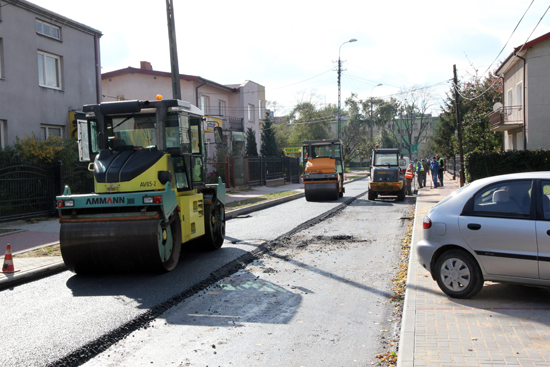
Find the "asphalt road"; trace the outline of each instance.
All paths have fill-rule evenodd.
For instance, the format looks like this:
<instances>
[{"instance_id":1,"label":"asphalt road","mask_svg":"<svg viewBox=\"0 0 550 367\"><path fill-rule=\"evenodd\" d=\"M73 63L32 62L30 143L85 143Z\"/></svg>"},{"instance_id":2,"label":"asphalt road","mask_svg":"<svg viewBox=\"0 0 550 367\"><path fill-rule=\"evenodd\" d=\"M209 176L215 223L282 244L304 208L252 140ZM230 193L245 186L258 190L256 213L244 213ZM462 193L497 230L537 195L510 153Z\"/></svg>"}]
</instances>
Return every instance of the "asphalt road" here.
<instances>
[{"instance_id":1,"label":"asphalt road","mask_svg":"<svg viewBox=\"0 0 550 367\"><path fill-rule=\"evenodd\" d=\"M145 331L154 331L162 325L174 327L172 342L180 341L180 349L191 354L174 354L181 360L176 363L189 363L194 351L187 347L199 344L209 352L193 363L206 362L223 344L224 340L240 335L243 342L261 344L261 335L245 335L241 327L228 328L224 316L237 316L232 322L257 325L261 329L279 326L284 329L271 331L273 346L282 340L290 347L294 345L291 339L284 341L285 326L293 325L305 303L329 310L332 316L343 310L336 302L320 299L321 304L299 292L322 294L348 286L350 292L365 292L387 301L387 284L380 289L362 269L368 263L378 277L387 268L387 258L375 256L371 249L378 248L383 254L405 230L399 219L408 205L391 201L372 204L358 199L349 209L357 207L359 211L339 224L329 225L339 214L319 223L311 219L329 215L345 202L366 191L367 181L363 180L346 185L346 196L337 202L311 203L299 199L227 222L227 238L223 248L216 252L187 252L174 272L160 275L140 274L94 276L85 277L66 272L0 292L0 306L4 313L2 328L4 335L0 366L80 365L88 359L93 366L109 360L111 348L117 352L126 341L133 340ZM304 273L298 285L288 286L295 276L290 275L312 266L307 251L299 251L291 238L311 230L331 235L357 232L346 246L356 252L343 261L333 261L334 267L315 274L319 281ZM264 243L290 250L298 263L287 262L273 249L272 256L261 257L250 265L264 270L252 271L248 268L236 271L254 258L251 253L262 253ZM266 301L256 287L246 286L254 279L264 282L265 288L282 297L274 303ZM206 349L203 342L212 328L232 333L220 336ZM240 293L223 292L226 278L230 287L253 291L245 297ZM319 328L318 335L323 335L322 325L331 330L330 317L324 316L316 322ZM171 349L140 348L155 355L170 356ZM253 356L259 362L274 352L270 348ZM334 253L313 251L310 256L322 256L328 261ZM269 261L290 267L286 269L262 265ZM232 346L232 354L249 346L237 343ZM331 285L326 282L328 274L334 274L337 281ZM280 280L264 279L272 274L284 276ZM139 365L122 359L117 365ZM236 361L243 365L247 358L245 353ZM279 239L284 232L290 235L286 240ZM152 339L144 339L143 343L154 345ZM168 365L166 361L159 359L157 365ZM375 232L381 229L389 230L386 234ZM363 251L367 244L370 251ZM350 264L342 268L341 263ZM383 211L385 215L374 214Z\"/></svg>"}]
</instances>

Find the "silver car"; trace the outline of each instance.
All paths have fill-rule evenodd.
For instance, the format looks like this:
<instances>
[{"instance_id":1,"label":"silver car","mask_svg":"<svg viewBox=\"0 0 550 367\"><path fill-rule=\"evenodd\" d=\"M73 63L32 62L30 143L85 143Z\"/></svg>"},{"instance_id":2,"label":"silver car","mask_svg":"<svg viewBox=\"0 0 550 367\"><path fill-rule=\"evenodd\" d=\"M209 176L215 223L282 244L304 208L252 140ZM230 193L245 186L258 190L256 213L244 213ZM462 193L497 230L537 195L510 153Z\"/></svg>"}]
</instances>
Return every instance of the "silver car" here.
<instances>
[{"instance_id":1,"label":"silver car","mask_svg":"<svg viewBox=\"0 0 550 367\"><path fill-rule=\"evenodd\" d=\"M478 180L457 190L436 204L426 215L423 222L422 239L415 245L420 264L430 272L442 291L451 297L458 298L468 298L474 296L482 289L484 281L506 282L538 286L550 286L550 172L531 172L497 176Z\"/></svg>"}]
</instances>

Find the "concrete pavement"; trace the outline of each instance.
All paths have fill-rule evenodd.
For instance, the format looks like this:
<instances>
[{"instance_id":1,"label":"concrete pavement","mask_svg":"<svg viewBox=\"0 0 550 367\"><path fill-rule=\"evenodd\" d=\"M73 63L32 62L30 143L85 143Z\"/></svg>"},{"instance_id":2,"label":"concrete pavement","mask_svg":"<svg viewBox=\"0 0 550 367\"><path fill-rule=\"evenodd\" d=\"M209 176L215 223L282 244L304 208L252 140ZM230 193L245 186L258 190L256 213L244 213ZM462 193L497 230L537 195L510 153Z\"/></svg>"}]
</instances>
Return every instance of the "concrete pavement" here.
<instances>
[{"instance_id":1,"label":"concrete pavement","mask_svg":"<svg viewBox=\"0 0 550 367\"><path fill-rule=\"evenodd\" d=\"M429 273L418 263L414 246L421 236L423 218L433 205L458 188L457 184L447 177L442 188L432 189L429 184L418 192L404 307L397 367L441 366L550 366L550 291L546 289L486 282L481 292L472 299L462 300L449 298L441 291Z\"/></svg>"}]
</instances>

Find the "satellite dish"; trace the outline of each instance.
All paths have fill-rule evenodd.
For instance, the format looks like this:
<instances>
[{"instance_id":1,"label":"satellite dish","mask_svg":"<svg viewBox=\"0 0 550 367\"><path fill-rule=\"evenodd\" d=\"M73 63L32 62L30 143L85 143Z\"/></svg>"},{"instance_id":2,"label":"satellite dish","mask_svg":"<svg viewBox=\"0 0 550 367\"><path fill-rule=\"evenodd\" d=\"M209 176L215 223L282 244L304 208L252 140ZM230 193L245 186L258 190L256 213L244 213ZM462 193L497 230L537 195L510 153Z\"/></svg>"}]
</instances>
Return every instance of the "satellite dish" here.
<instances>
[{"instance_id":1,"label":"satellite dish","mask_svg":"<svg viewBox=\"0 0 550 367\"><path fill-rule=\"evenodd\" d=\"M493 107L493 111L496 111L503 108L503 104L499 102L495 103Z\"/></svg>"}]
</instances>

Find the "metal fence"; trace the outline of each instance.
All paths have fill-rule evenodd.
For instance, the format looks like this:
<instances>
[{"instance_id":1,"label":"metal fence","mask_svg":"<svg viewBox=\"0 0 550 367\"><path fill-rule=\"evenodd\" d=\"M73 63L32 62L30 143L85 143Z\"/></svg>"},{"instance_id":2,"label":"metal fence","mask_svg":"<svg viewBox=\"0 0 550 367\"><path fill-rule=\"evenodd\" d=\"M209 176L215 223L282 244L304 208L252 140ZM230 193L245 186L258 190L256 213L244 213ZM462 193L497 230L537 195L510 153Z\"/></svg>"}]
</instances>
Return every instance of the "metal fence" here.
<instances>
[{"instance_id":1,"label":"metal fence","mask_svg":"<svg viewBox=\"0 0 550 367\"><path fill-rule=\"evenodd\" d=\"M0 222L43 216L52 216L56 214L55 197L63 193L65 185L69 186L72 194L79 194L90 193L94 191L94 183L93 172L88 171L88 163L77 162L69 165L56 164L48 165L18 161L0 163ZM299 183L300 173L299 158L287 157L229 157L223 162L208 162L216 167L212 176L221 176L228 187L235 186L259 186L266 185L266 180L284 178L286 182Z\"/></svg>"},{"instance_id":2,"label":"metal fence","mask_svg":"<svg viewBox=\"0 0 550 367\"><path fill-rule=\"evenodd\" d=\"M227 157L224 162L219 162L209 161L209 182L217 182L217 178L220 177L227 187L244 186L259 186L266 185L266 181L274 179L284 178L286 183L300 183L300 163L299 158L291 157Z\"/></svg>"},{"instance_id":3,"label":"metal fence","mask_svg":"<svg viewBox=\"0 0 550 367\"><path fill-rule=\"evenodd\" d=\"M4 162L0 165L0 222L43 216L55 215L55 197L62 193L64 185L69 185L73 194L92 192L94 188L93 174L87 170L87 164L76 163L65 167L60 164L50 165L20 161Z\"/></svg>"},{"instance_id":4,"label":"metal fence","mask_svg":"<svg viewBox=\"0 0 550 367\"><path fill-rule=\"evenodd\" d=\"M248 184L251 186L259 186L266 185L266 180L284 178L286 182L299 183L300 169L299 158L289 157L248 157Z\"/></svg>"},{"instance_id":5,"label":"metal fence","mask_svg":"<svg viewBox=\"0 0 550 367\"><path fill-rule=\"evenodd\" d=\"M453 180L457 178L459 176L460 166L460 157L458 154L453 157L448 158L446 161L446 171L452 175L453 175Z\"/></svg>"}]
</instances>

